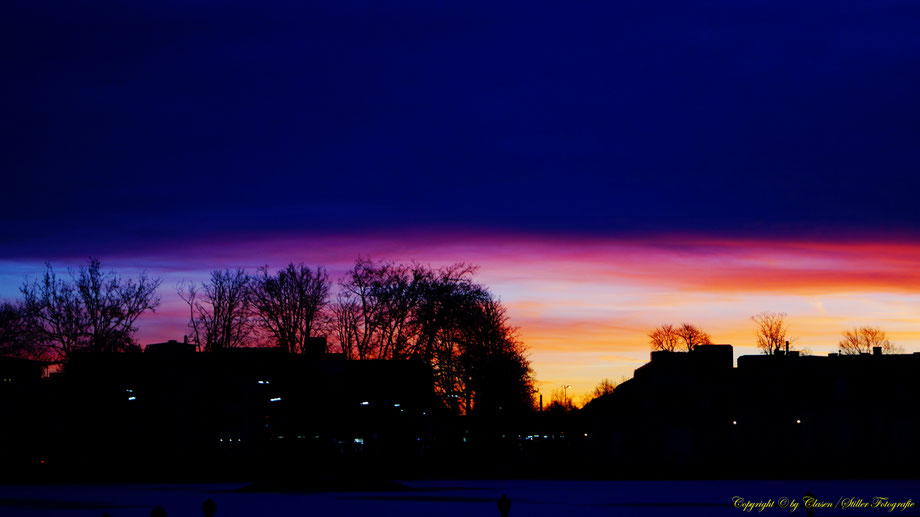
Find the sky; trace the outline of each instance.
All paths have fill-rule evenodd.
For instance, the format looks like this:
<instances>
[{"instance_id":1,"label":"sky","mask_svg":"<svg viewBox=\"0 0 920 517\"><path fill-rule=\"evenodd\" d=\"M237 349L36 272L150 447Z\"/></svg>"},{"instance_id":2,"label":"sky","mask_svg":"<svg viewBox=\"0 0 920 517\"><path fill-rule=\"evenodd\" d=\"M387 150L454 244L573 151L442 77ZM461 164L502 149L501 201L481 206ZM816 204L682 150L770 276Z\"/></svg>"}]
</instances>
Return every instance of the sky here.
<instances>
[{"instance_id":1,"label":"sky","mask_svg":"<svg viewBox=\"0 0 920 517\"><path fill-rule=\"evenodd\" d=\"M661 323L692 321L741 354L754 352L752 315L762 311L786 311L797 344L819 354L833 351L843 328L877 324L908 351L920 351L920 219L916 199L919 159L920 7L911 2L782 1L624 2L364 2L100 1L89 5L33 0L4 2L0 9L1 81L0 297L12 298L25 277L38 275L45 260L63 269L94 256L125 275L144 270L163 278L161 308L139 320L141 342L178 338L187 330L175 283L203 280L213 268L303 262L341 273L359 256L444 265L463 261L480 266L477 278L503 300L526 345L543 392L568 383L581 396L601 379L627 377L648 358L647 330Z\"/></svg>"}]
</instances>

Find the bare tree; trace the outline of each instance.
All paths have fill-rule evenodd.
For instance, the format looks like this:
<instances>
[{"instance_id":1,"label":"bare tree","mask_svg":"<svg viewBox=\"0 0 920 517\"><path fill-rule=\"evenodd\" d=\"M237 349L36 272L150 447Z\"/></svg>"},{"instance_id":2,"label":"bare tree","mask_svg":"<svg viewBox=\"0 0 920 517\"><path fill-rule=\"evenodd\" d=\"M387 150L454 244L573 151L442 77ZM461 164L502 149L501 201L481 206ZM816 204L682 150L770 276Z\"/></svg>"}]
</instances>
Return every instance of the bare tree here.
<instances>
[{"instance_id":1,"label":"bare tree","mask_svg":"<svg viewBox=\"0 0 920 517\"><path fill-rule=\"evenodd\" d=\"M138 347L133 338L137 330L134 325L138 317L146 311L154 312L160 301L155 292L160 283L159 279L149 279L144 272L135 279L123 279L113 272L103 272L99 259L91 258L88 266L81 266L77 272L70 271L70 281L58 278L51 265L47 264L42 279L31 283L27 282L20 289L24 297L22 306L28 330L47 356L64 360L76 351L123 351Z\"/></svg>"},{"instance_id":2,"label":"bare tree","mask_svg":"<svg viewBox=\"0 0 920 517\"><path fill-rule=\"evenodd\" d=\"M680 343L680 338L674 325L670 324L663 324L651 331L648 335L653 350L672 351L676 351Z\"/></svg>"},{"instance_id":3,"label":"bare tree","mask_svg":"<svg viewBox=\"0 0 920 517\"><path fill-rule=\"evenodd\" d=\"M0 304L0 357L38 358L39 351L35 345L35 341L29 332L26 318L23 310L19 303L4 302Z\"/></svg>"},{"instance_id":4,"label":"bare tree","mask_svg":"<svg viewBox=\"0 0 920 517\"><path fill-rule=\"evenodd\" d=\"M616 388L618 384L616 381L611 381L605 378L597 385L592 393L593 397L595 398L606 395L612 393Z\"/></svg>"},{"instance_id":5,"label":"bare tree","mask_svg":"<svg viewBox=\"0 0 920 517\"><path fill-rule=\"evenodd\" d=\"M350 359L392 359L413 358L422 360L431 366L436 391L448 407L459 413L511 411L515 408L532 407L533 383L532 372L514 328L510 325L504 308L486 289L471 280L476 268L462 264L435 269L417 264L403 265L359 259L342 280L336 302L332 307L333 333L345 356Z\"/></svg>"},{"instance_id":6,"label":"bare tree","mask_svg":"<svg viewBox=\"0 0 920 517\"><path fill-rule=\"evenodd\" d=\"M433 278L433 273L430 269L416 264L406 265L387 264L382 267L379 281L375 286L374 295L380 307L379 346L379 357L398 359L412 353L417 342L420 325L418 314L420 305Z\"/></svg>"},{"instance_id":7,"label":"bare tree","mask_svg":"<svg viewBox=\"0 0 920 517\"><path fill-rule=\"evenodd\" d=\"M619 383L605 378L596 386L593 391L584 397L582 407L596 399L614 392Z\"/></svg>"},{"instance_id":8,"label":"bare tree","mask_svg":"<svg viewBox=\"0 0 920 517\"><path fill-rule=\"evenodd\" d=\"M840 353L847 355L857 355L861 353L872 353L874 347L880 347L883 354L889 354L900 353L902 349L890 342L887 338L886 332L877 327L864 326L847 330L842 333L843 337L839 343Z\"/></svg>"},{"instance_id":9,"label":"bare tree","mask_svg":"<svg viewBox=\"0 0 920 517\"><path fill-rule=\"evenodd\" d=\"M680 339L687 351L691 351L698 345L704 345L711 344L711 339L709 335L700 328L692 324L687 323L683 323L675 329L675 333Z\"/></svg>"},{"instance_id":10,"label":"bare tree","mask_svg":"<svg viewBox=\"0 0 920 517\"><path fill-rule=\"evenodd\" d=\"M788 329L785 320L787 315L785 313L769 312L762 312L751 317L752 321L756 324L755 332L756 344L765 354L772 355L781 350L785 345L787 341L794 341L794 339L787 338Z\"/></svg>"},{"instance_id":11,"label":"bare tree","mask_svg":"<svg viewBox=\"0 0 920 517\"><path fill-rule=\"evenodd\" d=\"M44 354L54 359L67 359L73 352L86 348L87 344L84 319L82 315L81 301L72 283L59 279L50 264L46 262L46 270L41 279L31 283L26 282L20 289L23 296L23 309L27 319L27 324L35 335L41 336Z\"/></svg>"},{"instance_id":12,"label":"bare tree","mask_svg":"<svg viewBox=\"0 0 920 517\"><path fill-rule=\"evenodd\" d=\"M347 358L365 359L369 358L394 359L406 357L415 353L423 323L420 317L424 297L430 294L435 272L429 268L415 264L410 266L358 259L355 265L340 282L340 290L332 311L334 334Z\"/></svg>"},{"instance_id":13,"label":"bare tree","mask_svg":"<svg viewBox=\"0 0 920 517\"><path fill-rule=\"evenodd\" d=\"M331 326L333 335L345 359L360 359L364 358L358 351L364 349L358 345L363 341L363 330L360 325L362 316L360 302L339 291L335 302L331 307Z\"/></svg>"},{"instance_id":14,"label":"bare tree","mask_svg":"<svg viewBox=\"0 0 920 517\"><path fill-rule=\"evenodd\" d=\"M339 283L340 289L333 310L334 334L346 358L365 359L374 358L379 347L379 336L384 317L382 305L376 293L384 275L383 268L368 259L359 258L353 267Z\"/></svg>"},{"instance_id":15,"label":"bare tree","mask_svg":"<svg viewBox=\"0 0 920 517\"><path fill-rule=\"evenodd\" d=\"M243 269L227 270L212 270L210 281L199 285L180 286L179 294L189 306L190 312L189 325L192 341L205 351L217 351L249 345L253 342L255 326L257 322L251 306L250 278Z\"/></svg>"},{"instance_id":16,"label":"bare tree","mask_svg":"<svg viewBox=\"0 0 920 517\"><path fill-rule=\"evenodd\" d=\"M292 263L272 276L266 265L251 279L251 300L261 328L272 336L282 350L292 353L302 352L305 341L315 332L329 299L329 279L324 269L318 266L314 272L303 264L296 265Z\"/></svg>"}]
</instances>

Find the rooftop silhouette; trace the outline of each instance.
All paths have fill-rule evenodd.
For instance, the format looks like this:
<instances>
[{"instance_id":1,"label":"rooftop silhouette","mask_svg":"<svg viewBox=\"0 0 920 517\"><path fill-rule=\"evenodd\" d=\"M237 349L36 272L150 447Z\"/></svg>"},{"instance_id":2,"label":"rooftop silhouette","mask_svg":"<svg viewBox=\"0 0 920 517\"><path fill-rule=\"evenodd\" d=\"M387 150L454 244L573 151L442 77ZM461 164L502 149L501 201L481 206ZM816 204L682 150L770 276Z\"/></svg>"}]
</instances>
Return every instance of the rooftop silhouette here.
<instances>
[{"instance_id":1,"label":"rooftop silhouette","mask_svg":"<svg viewBox=\"0 0 920 517\"><path fill-rule=\"evenodd\" d=\"M619 477L906 476L920 456L916 440L920 419L910 409L920 393L920 354L807 356L794 352L740 357L735 368L730 345L699 345L689 352L655 351L634 377L577 411L463 417L448 411L435 393L429 364L411 360L346 361L340 354L325 354L321 338L309 346L316 353L291 355L277 348L247 348L198 353L193 346L175 341L148 345L144 352L76 352L62 372L43 378L40 362L0 358L0 404L7 418L1 428L3 462L29 471L119 473L169 478L196 464L204 477L230 473L279 475L296 462L311 462L330 475L354 476L354 464L372 465L364 474L392 478L402 473L425 476L426 465L441 464L457 471L539 475L564 465L581 474L607 476L606 466L617 464Z\"/></svg>"}]
</instances>

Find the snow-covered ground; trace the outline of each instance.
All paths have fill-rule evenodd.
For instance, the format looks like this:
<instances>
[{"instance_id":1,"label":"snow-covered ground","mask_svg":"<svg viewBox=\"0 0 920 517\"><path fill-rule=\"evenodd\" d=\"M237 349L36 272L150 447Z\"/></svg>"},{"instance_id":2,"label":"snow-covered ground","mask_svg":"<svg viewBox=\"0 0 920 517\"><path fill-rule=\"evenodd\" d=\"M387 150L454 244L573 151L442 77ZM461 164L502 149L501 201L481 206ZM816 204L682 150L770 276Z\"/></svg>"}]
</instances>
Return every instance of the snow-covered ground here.
<instances>
[{"instance_id":1,"label":"snow-covered ground","mask_svg":"<svg viewBox=\"0 0 920 517\"><path fill-rule=\"evenodd\" d=\"M777 507L781 498L795 499L800 503L804 494L809 491L823 501L838 502L841 497L859 499L869 503L876 496L888 497L892 501L919 501L920 481L544 481L522 480L451 480L447 481L409 481L403 483L415 490L402 492L322 493L241 493L232 491L245 484L158 485L154 484L92 485L0 485L0 517L26 516L99 517L106 511L113 517L147 517L154 506L161 504L169 517L201 516L201 503L209 497L217 503L217 517L286 516L392 516L407 517L500 516L495 502L504 492L512 501L511 517L534 516L671 516L790 515L790 510ZM818 510L815 515L920 515L920 506L902 511L844 508ZM772 500L776 506L770 510L745 512L732 505L735 496L755 502ZM805 515L800 508L794 515Z\"/></svg>"}]
</instances>

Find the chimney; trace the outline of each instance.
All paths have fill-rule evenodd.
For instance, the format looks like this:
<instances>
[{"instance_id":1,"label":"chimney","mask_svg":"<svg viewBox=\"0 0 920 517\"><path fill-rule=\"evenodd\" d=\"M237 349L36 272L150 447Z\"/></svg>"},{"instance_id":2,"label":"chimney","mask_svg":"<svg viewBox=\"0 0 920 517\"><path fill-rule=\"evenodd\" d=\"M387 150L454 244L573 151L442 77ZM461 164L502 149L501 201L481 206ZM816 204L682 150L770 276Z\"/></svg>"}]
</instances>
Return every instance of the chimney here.
<instances>
[{"instance_id":1,"label":"chimney","mask_svg":"<svg viewBox=\"0 0 920 517\"><path fill-rule=\"evenodd\" d=\"M878 346L872 348L873 356L881 356L882 354L882 347Z\"/></svg>"},{"instance_id":2,"label":"chimney","mask_svg":"<svg viewBox=\"0 0 920 517\"><path fill-rule=\"evenodd\" d=\"M785 341L785 351L786 355L789 355L789 341Z\"/></svg>"},{"instance_id":3,"label":"chimney","mask_svg":"<svg viewBox=\"0 0 920 517\"><path fill-rule=\"evenodd\" d=\"M184 339L183 343L186 344L188 344L188 335L184 335Z\"/></svg>"}]
</instances>

